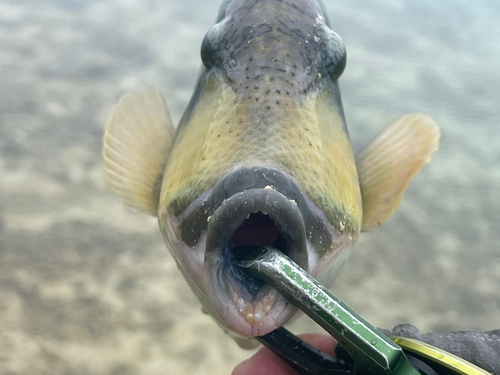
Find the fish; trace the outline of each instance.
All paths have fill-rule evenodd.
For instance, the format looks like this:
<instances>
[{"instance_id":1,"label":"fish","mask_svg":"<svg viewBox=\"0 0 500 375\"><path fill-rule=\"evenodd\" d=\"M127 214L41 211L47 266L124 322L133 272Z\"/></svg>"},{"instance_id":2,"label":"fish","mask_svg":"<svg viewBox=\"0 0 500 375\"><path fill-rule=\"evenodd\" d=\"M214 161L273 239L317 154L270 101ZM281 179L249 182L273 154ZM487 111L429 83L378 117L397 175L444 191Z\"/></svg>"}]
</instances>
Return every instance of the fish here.
<instances>
[{"instance_id":1,"label":"fish","mask_svg":"<svg viewBox=\"0 0 500 375\"><path fill-rule=\"evenodd\" d=\"M202 68L193 95L177 127L173 125L166 101L160 91L152 87L138 88L124 95L112 110L106 122L103 140L103 161L109 185L127 206L157 217L165 243L187 282L207 313L242 347L251 347L255 337L266 334L290 321L298 310L271 286L247 275L236 264L236 260L248 254L257 246L272 246L287 255L324 285L331 286L346 261L353 244L362 232L373 230L386 221L398 207L411 180L431 158L439 146L440 130L433 118L421 113L411 113L394 119L365 147L355 155L352 148L339 88L339 80L346 66L346 49L340 36L332 29L323 5L317 0L224 0L215 22L201 43Z\"/></svg>"}]
</instances>

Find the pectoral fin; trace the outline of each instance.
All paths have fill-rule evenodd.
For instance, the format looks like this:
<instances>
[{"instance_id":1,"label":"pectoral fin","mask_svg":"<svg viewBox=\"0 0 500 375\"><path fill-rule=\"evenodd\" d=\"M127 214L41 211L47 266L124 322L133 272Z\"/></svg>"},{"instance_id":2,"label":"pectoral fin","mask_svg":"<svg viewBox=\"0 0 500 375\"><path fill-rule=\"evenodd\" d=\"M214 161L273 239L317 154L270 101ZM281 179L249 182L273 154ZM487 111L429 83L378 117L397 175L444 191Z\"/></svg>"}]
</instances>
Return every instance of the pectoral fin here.
<instances>
[{"instance_id":1,"label":"pectoral fin","mask_svg":"<svg viewBox=\"0 0 500 375\"><path fill-rule=\"evenodd\" d=\"M419 113L405 115L392 121L363 149L356 156L356 161L362 197L363 218L361 231L368 231L374 229L387 220L394 212L399 205L409 184L412 177L420 171L423 165L429 161L439 145L440 131L436 122L428 116Z\"/></svg>"},{"instance_id":2,"label":"pectoral fin","mask_svg":"<svg viewBox=\"0 0 500 375\"><path fill-rule=\"evenodd\" d=\"M163 172L173 141L175 132L167 105L161 93L149 87L132 91L124 95L109 116L105 128L103 147L104 166L106 171L108 181L115 192L123 201L128 206L150 214L156 216Z\"/></svg>"}]
</instances>

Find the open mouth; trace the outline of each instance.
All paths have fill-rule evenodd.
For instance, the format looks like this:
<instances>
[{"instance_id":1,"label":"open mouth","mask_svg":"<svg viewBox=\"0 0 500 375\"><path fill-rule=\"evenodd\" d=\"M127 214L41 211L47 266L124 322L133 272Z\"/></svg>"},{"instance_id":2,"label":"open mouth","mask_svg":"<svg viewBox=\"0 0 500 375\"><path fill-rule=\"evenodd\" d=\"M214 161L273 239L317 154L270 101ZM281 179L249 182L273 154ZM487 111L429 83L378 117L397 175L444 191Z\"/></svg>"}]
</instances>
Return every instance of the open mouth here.
<instances>
[{"instance_id":1,"label":"open mouth","mask_svg":"<svg viewBox=\"0 0 500 375\"><path fill-rule=\"evenodd\" d=\"M243 223L236 230L232 239L232 243L229 250L234 259L230 259L231 264L229 268L234 278L238 280L242 288L251 296L255 298L266 283L261 280L248 275L239 268L234 262L247 259L251 259L256 251L262 246L271 246L288 255L290 249L287 242L279 231L277 226L272 219L268 215L258 212L249 214ZM255 320L259 320L260 316L257 316Z\"/></svg>"},{"instance_id":2,"label":"open mouth","mask_svg":"<svg viewBox=\"0 0 500 375\"><path fill-rule=\"evenodd\" d=\"M209 220L207 232L205 263L209 278L210 290L209 298L222 320L232 329L247 336L254 336L267 333L283 324L298 310L289 304L275 289L261 280L248 275L236 265L236 261L249 257L261 246L271 246L281 251L307 270L308 262L305 227L302 216L294 201L289 199L276 190L268 188L257 188L238 193L225 200L215 211Z\"/></svg>"}]
</instances>

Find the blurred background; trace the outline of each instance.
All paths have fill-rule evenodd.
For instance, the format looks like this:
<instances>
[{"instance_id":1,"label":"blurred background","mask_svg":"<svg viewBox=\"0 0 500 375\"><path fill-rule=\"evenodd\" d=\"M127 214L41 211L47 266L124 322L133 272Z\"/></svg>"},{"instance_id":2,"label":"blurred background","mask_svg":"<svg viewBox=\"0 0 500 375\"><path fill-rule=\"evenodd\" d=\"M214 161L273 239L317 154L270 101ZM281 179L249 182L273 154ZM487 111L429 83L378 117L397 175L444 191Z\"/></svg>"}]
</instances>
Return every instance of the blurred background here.
<instances>
[{"instance_id":1,"label":"blurred background","mask_svg":"<svg viewBox=\"0 0 500 375\"><path fill-rule=\"evenodd\" d=\"M201 64L199 51L202 39L216 17L220 0L0 0L0 374L121 374L229 374L236 364L253 353L239 349L201 310L164 245L156 220L127 209L107 188L101 164L101 140L106 116L122 94L131 88L152 85L164 92L175 122L180 118L192 93ZM375 2L366 0L335 1L324 0L333 29L343 37L348 53L348 64L340 83L354 150L360 150L390 119L417 110L433 116L442 128L442 147L414 180L396 214L375 232L362 234L333 289L335 293L375 325L386 328L405 322L416 324L422 332L500 328L500 28L500 3L496 0L461 1L383 0ZM296 333L318 329L306 320L295 327Z\"/></svg>"}]
</instances>

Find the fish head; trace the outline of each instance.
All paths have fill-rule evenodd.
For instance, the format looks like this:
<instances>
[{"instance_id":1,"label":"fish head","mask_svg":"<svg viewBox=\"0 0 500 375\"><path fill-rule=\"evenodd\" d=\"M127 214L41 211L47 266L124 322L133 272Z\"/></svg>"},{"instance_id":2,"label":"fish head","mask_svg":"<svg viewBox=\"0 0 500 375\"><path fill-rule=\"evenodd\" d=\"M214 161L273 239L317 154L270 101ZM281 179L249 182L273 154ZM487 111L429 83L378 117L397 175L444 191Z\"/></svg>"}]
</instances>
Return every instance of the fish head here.
<instances>
[{"instance_id":1,"label":"fish head","mask_svg":"<svg viewBox=\"0 0 500 375\"><path fill-rule=\"evenodd\" d=\"M297 311L272 287L243 273L236 265L237 260L251 255L259 245L272 246L289 256L323 284L330 286L345 261L350 248L360 232L374 229L389 218L400 203L412 177L429 161L439 145L440 133L437 122L422 113L407 114L392 121L361 151L353 155L342 107L338 79L347 65L343 40L330 28L319 0L226 0L221 7L216 24L208 31L201 48L203 66L194 94L178 126L174 128L164 97L154 88L135 89L123 96L108 117L103 140L104 167L111 187L126 205L157 217L167 245L184 276L206 310L242 345L241 337L263 335L286 323Z\"/></svg>"},{"instance_id":2,"label":"fish head","mask_svg":"<svg viewBox=\"0 0 500 375\"><path fill-rule=\"evenodd\" d=\"M342 266L361 226L361 197L354 158L347 130L337 81L345 67L346 57L342 39L327 26L324 12L316 0L257 1L229 0L222 5L217 22L206 35L201 50L203 66L194 95L180 123L163 175L159 200L158 218L166 243L183 274L207 311L224 327L244 336L264 335L287 322L297 311L273 287L244 273L236 264L237 259L257 246L272 246L281 251L325 284L331 283Z\"/></svg>"}]
</instances>

